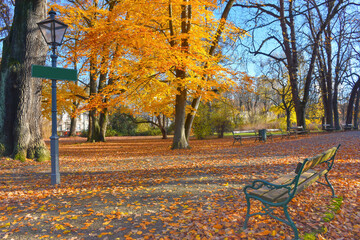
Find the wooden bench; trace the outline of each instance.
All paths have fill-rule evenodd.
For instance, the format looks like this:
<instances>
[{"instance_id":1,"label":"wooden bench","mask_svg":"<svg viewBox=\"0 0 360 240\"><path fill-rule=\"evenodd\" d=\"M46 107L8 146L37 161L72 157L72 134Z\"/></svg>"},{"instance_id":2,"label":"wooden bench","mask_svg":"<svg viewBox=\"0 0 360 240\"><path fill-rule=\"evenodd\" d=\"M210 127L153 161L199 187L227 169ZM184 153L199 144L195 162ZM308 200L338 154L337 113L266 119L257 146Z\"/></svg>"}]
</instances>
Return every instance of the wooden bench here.
<instances>
[{"instance_id":1,"label":"wooden bench","mask_svg":"<svg viewBox=\"0 0 360 240\"><path fill-rule=\"evenodd\" d=\"M302 127L304 126L298 126L294 127L290 127L288 132L289 132L290 137L292 135L298 136L296 135L303 134L308 134L309 132L309 130L306 130Z\"/></svg>"},{"instance_id":2,"label":"wooden bench","mask_svg":"<svg viewBox=\"0 0 360 240\"><path fill-rule=\"evenodd\" d=\"M250 138L254 138L256 142L259 138L258 131L256 130L242 130L240 131L233 131L233 139L234 137L233 146L237 141L241 143L242 145L242 140L245 139ZM244 135L245 134L247 135Z\"/></svg>"},{"instance_id":3,"label":"wooden bench","mask_svg":"<svg viewBox=\"0 0 360 240\"><path fill-rule=\"evenodd\" d=\"M271 139L272 141L273 137L279 136L278 137L284 138L285 137L290 137L289 132L283 132L283 130L281 129L266 129L267 133L267 138ZM275 134L273 133L278 132Z\"/></svg>"},{"instance_id":4,"label":"wooden bench","mask_svg":"<svg viewBox=\"0 0 360 240\"><path fill-rule=\"evenodd\" d=\"M318 182L329 187L332 193L332 197L335 197L334 189L330 182L329 182L327 174L333 167L335 156L340 145L339 145L311 158L306 158L303 162L299 162L294 172L281 176L276 180L269 182L262 180L256 180L252 182L252 184L244 187L244 191L247 203L247 213L243 228L246 230L249 218L255 215L268 215L290 226L294 230L295 239L299 239L298 235L298 231L288 212L288 204L296 195L316 181L321 177L324 176L326 183ZM250 203L250 199L259 200L264 206L261 211L250 214L251 207ZM279 216L275 216L273 210L278 207L282 207L286 218L280 218Z\"/></svg>"}]
</instances>

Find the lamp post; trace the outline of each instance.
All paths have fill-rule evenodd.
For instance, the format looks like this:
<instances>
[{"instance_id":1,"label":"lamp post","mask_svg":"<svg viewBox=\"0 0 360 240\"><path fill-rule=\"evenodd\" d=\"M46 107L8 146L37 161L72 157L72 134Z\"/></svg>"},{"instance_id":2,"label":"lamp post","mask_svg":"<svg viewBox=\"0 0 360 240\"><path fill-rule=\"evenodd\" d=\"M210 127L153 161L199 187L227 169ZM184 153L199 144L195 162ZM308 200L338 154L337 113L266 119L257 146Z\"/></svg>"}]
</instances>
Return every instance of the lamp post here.
<instances>
[{"instance_id":1,"label":"lamp post","mask_svg":"<svg viewBox=\"0 0 360 240\"><path fill-rule=\"evenodd\" d=\"M38 23L37 23L40 30L47 44L51 46L52 52L51 59L52 67L56 68L57 62L56 47L61 45L66 30L68 26L55 18L56 13L52 8L49 13L50 17ZM56 91L57 93L56 79L52 79L52 136L50 137L51 153L51 184L55 185L60 183L59 162L59 138L57 134L57 107L56 98L57 100Z\"/></svg>"}]
</instances>

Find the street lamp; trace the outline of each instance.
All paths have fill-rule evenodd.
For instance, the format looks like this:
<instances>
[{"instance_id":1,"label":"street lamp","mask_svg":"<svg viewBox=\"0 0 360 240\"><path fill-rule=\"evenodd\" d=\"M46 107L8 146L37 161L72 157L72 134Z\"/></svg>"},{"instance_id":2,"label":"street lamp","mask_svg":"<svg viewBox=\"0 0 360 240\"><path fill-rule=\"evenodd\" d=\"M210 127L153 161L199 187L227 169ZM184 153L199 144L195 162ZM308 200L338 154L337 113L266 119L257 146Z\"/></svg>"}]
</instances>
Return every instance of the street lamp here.
<instances>
[{"instance_id":1,"label":"street lamp","mask_svg":"<svg viewBox=\"0 0 360 240\"><path fill-rule=\"evenodd\" d=\"M64 23L56 19L55 18L56 13L52 8L49 13L50 17L38 23L37 23L40 30L47 44L51 46L52 50L51 61L52 59L52 67L56 68L57 62L57 57L58 57L55 53L56 47L61 45L65 34L65 32L68 26ZM52 136L50 137L51 151L51 185L60 184L59 161L59 138L57 134L57 120L56 87L56 79L52 79Z\"/></svg>"}]
</instances>

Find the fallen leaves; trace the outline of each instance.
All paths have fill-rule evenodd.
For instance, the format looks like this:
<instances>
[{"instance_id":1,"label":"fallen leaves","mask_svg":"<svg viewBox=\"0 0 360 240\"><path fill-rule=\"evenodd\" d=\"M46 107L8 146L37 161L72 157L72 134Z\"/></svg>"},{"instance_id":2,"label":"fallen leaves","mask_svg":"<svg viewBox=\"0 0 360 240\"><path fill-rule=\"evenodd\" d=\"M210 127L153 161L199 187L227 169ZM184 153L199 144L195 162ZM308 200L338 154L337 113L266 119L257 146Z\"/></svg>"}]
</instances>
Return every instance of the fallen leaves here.
<instances>
[{"instance_id":1,"label":"fallen leaves","mask_svg":"<svg viewBox=\"0 0 360 240\"><path fill-rule=\"evenodd\" d=\"M313 136L292 140L276 140L265 144L248 142L239 147L233 147L231 139L196 140L192 142L192 150L169 150L170 141L153 138L117 138L104 143L93 144L62 139L60 146L61 185L54 188L50 184L50 162L37 163L32 161L20 163L5 159L0 160L0 192L0 237L14 238L24 236L35 239L56 238L82 238L86 236L107 239L256 239L285 239L292 234L292 230L285 225L266 217L255 218L249 222L249 228L242 231L246 208L246 202L241 188L254 179L276 178L279 174L291 171L297 163L298 159L313 155L338 143L342 144L329 179L334 185L336 194L344 197L342 208L334 213L334 219L327 223L321 221L331 202L330 193L326 187L315 184L295 198L289 205L290 213L301 234L309 233L322 227L327 228L326 232L316 233L318 238L333 239L341 238L358 239L360 235L359 179L357 171L360 167L358 145L359 132L347 132ZM255 203L254 210L262 207Z\"/></svg>"}]
</instances>

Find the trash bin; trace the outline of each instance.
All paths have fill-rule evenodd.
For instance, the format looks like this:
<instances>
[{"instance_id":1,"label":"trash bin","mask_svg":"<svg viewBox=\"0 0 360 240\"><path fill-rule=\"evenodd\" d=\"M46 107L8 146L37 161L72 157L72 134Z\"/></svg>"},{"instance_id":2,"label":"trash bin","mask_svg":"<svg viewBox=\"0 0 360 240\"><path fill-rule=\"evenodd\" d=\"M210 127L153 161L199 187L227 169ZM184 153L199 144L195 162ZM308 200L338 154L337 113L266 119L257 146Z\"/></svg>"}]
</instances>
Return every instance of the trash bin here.
<instances>
[{"instance_id":1,"label":"trash bin","mask_svg":"<svg viewBox=\"0 0 360 240\"><path fill-rule=\"evenodd\" d=\"M259 135L259 140L265 142L266 142L266 129L261 129L258 131Z\"/></svg>"}]
</instances>

